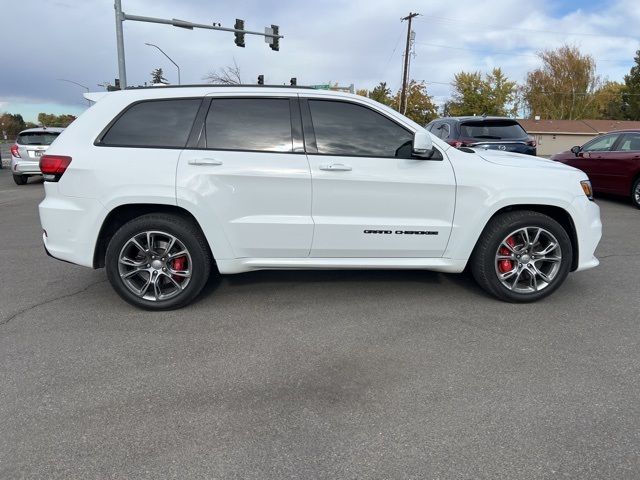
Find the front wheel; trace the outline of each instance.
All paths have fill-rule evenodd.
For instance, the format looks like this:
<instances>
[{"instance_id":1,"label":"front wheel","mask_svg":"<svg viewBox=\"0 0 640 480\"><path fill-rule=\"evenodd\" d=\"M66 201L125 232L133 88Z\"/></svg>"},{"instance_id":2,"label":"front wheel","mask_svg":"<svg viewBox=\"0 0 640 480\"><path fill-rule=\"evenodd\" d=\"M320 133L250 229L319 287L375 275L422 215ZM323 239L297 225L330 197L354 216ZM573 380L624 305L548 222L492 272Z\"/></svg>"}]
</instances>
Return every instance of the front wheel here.
<instances>
[{"instance_id":1,"label":"front wheel","mask_svg":"<svg viewBox=\"0 0 640 480\"><path fill-rule=\"evenodd\" d=\"M640 209L640 178L638 178L634 183L633 187L632 188L632 196L631 194L632 202L635 207Z\"/></svg>"},{"instance_id":2,"label":"front wheel","mask_svg":"<svg viewBox=\"0 0 640 480\"><path fill-rule=\"evenodd\" d=\"M541 213L530 211L514 211L498 215L489 222L477 244L471 260L471 269L475 279L487 292L502 300L512 302L531 302L547 296L557 289L566 279L572 263L572 244L566 231L557 221Z\"/></svg>"},{"instance_id":3,"label":"front wheel","mask_svg":"<svg viewBox=\"0 0 640 480\"><path fill-rule=\"evenodd\" d=\"M212 259L205 239L198 227L182 217L175 215L148 214L137 218L127 223L116 232L110 241L106 253L105 264L109 280L116 292L126 301L138 307L150 310L165 310L183 307L195 299L205 285L209 277Z\"/></svg>"},{"instance_id":4,"label":"front wheel","mask_svg":"<svg viewBox=\"0 0 640 480\"><path fill-rule=\"evenodd\" d=\"M13 175L14 182L18 185L23 185L27 183L28 181L28 176L26 175Z\"/></svg>"}]
</instances>

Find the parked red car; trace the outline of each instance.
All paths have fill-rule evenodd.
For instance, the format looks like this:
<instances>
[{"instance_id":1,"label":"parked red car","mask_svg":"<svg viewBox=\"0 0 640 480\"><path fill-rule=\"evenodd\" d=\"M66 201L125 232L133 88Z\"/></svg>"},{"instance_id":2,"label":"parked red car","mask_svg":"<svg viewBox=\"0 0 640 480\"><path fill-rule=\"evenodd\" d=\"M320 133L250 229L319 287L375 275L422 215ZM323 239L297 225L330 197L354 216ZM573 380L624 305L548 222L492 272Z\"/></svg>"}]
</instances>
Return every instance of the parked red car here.
<instances>
[{"instance_id":1,"label":"parked red car","mask_svg":"<svg viewBox=\"0 0 640 480\"><path fill-rule=\"evenodd\" d=\"M571 150L553 155L551 159L564 163L584 171L590 179L595 192L608 193L625 196L630 196L634 205L640 209L640 130L620 130L601 135L581 146L574 146Z\"/></svg>"}]
</instances>

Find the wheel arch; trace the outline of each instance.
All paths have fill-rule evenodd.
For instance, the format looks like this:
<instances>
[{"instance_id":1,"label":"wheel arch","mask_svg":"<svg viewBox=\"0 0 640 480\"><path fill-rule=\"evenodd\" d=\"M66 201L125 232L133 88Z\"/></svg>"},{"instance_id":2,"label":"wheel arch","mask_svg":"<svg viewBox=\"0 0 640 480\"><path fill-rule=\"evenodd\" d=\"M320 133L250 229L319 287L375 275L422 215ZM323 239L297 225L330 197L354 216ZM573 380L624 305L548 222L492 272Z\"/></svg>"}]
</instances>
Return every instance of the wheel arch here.
<instances>
[{"instance_id":1,"label":"wheel arch","mask_svg":"<svg viewBox=\"0 0 640 480\"><path fill-rule=\"evenodd\" d=\"M561 207L552 205L536 204L516 204L503 207L493 213L486 223L484 229L494 217L503 213L517 211L534 211L549 216L558 222L565 230L569 236L572 247L572 259L570 271L574 271L578 268L579 260L579 246L576 228L573 219L568 211ZM480 240L480 236L476 243Z\"/></svg>"},{"instance_id":2,"label":"wheel arch","mask_svg":"<svg viewBox=\"0 0 640 480\"><path fill-rule=\"evenodd\" d=\"M186 209L178 206L166 204L155 204L138 203L134 204L126 204L120 205L112 209L105 218L100 229L94 250L93 263L93 268L103 268L105 265L105 255L109 241L118 229L128 222L143 215L154 213L163 213L180 215L188 219L196 225L207 241L212 257L215 261L214 253L211 245L201 226L193 214Z\"/></svg>"}]
</instances>

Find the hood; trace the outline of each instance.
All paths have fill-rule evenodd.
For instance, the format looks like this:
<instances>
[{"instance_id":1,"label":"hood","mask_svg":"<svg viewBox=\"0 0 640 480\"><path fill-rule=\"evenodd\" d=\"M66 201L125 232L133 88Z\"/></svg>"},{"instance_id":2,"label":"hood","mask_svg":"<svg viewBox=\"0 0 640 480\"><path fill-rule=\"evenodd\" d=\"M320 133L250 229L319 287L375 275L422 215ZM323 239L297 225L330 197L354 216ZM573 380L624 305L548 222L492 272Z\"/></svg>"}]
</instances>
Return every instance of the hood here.
<instances>
[{"instance_id":1,"label":"hood","mask_svg":"<svg viewBox=\"0 0 640 480\"><path fill-rule=\"evenodd\" d=\"M572 167L566 165L549 159L527 155L496 150L474 149L477 155L481 156L485 160L495 164L512 167L531 168L545 168L565 170L577 170Z\"/></svg>"}]
</instances>

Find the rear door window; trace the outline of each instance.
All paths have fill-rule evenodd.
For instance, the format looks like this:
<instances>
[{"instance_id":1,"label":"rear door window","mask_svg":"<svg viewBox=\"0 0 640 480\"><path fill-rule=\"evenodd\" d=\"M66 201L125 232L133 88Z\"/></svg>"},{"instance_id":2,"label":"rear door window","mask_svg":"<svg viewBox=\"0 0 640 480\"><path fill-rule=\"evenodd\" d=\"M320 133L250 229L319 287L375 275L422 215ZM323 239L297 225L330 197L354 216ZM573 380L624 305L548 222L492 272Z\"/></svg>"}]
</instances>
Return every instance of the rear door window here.
<instances>
[{"instance_id":1,"label":"rear door window","mask_svg":"<svg viewBox=\"0 0 640 480\"><path fill-rule=\"evenodd\" d=\"M293 146L290 107L290 102L288 98L213 98L205 123L206 147L210 149L273 152L293 152Z\"/></svg>"},{"instance_id":2,"label":"rear door window","mask_svg":"<svg viewBox=\"0 0 640 480\"><path fill-rule=\"evenodd\" d=\"M640 151L640 133L627 133L623 138L616 149L616 151Z\"/></svg>"},{"instance_id":3,"label":"rear door window","mask_svg":"<svg viewBox=\"0 0 640 480\"><path fill-rule=\"evenodd\" d=\"M19 134L17 138L16 143L20 145L32 146L43 145L49 145L58 137L59 133L57 132L25 132Z\"/></svg>"},{"instance_id":4,"label":"rear door window","mask_svg":"<svg viewBox=\"0 0 640 480\"><path fill-rule=\"evenodd\" d=\"M517 122L506 120L499 120L493 121L485 120L483 121L469 121L465 122L460 125L461 133L462 137L469 138L493 140L522 139L528 137L523 128Z\"/></svg>"},{"instance_id":5,"label":"rear door window","mask_svg":"<svg viewBox=\"0 0 640 480\"><path fill-rule=\"evenodd\" d=\"M132 105L121 115L109 129L100 142L101 145L112 146L143 147L174 148L184 148L202 99L196 98L194 99L172 99L143 101Z\"/></svg>"}]
</instances>

